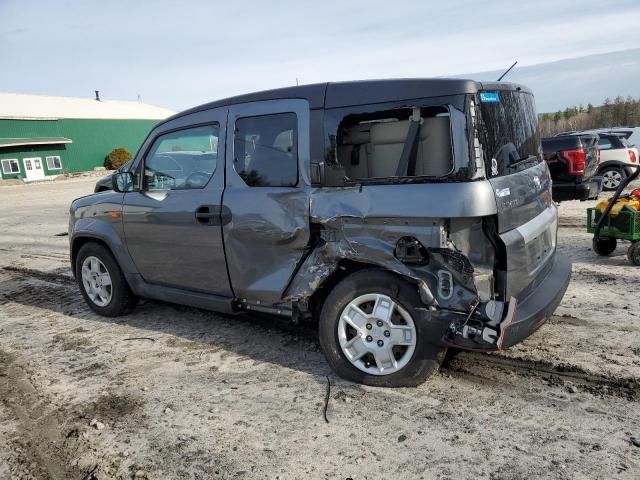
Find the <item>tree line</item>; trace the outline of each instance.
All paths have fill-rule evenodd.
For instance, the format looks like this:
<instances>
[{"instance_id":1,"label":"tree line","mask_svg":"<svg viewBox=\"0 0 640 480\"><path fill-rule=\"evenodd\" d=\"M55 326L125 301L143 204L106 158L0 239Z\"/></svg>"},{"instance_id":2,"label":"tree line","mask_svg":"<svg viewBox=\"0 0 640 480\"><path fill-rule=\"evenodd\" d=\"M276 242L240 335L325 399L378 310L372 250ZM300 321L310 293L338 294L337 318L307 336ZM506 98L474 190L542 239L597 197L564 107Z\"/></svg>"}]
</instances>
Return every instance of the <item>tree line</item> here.
<instances>
[{"instance_id":1,"label":"tree line","mask_svg":"<svg viewBox=\"0 0 640 480\"><path fill-rule=\"evenodd\" d=\"M640 98L636 99L630 96L625 99L619 95L613 101L607 97L601 106L595 106L591 104L568 107L564 111L560 110L554 113L543 113L539 115L539 124L542 137L552 136L560 132L624 126L640 126Z\"/></svg>"}]
</instances>

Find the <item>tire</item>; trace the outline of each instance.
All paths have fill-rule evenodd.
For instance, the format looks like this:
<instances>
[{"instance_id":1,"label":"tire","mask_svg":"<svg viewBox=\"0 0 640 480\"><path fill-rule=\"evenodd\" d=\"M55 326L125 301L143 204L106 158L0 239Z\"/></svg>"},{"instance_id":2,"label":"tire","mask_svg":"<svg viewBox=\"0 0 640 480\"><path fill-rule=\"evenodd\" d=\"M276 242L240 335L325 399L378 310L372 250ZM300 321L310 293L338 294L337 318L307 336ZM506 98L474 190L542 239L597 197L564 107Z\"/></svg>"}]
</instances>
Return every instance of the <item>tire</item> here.
<instances>
[{"instance_id":1,"label":"tire","mask_svg":"<svg viewBox=\"0 0 640 480\"><path fill-rule=\"evenodd\" d=\"M631 244L627 251L627 258L631 264L636 266L640 266L640 241L636 241Z\"/></svg>"},{"instance_id":2,"label":"tire","mask_svg":"<svg viewBox=\"0 0 640 480\"><path fill-rule=\"evenodd\" d=\"M429 322L422 318L425 310L417 311L422 304L416 287L395 275L381 270L365 269L349 275L336 285L325 300L319 319L319 339L321 348L329 365L342 378L371 386L394 387L417 386L436 372L444 359L447 348L439 344L440 338L429 338ZM378 315L380 326L371 311L375 305L380 305L378 311L385 312L384 306L389 307L388 300L394 301L390 315ZM367 352L359 359L355 358L361 356L356 352L353 363L343 349L352 342L353 349ZM363 317L354 310L353 305L360 305L367 316ZM357 330L352 323L346 321L345 316L361 327ZM413 335L413 346L407 339ZM385 359L389 366L384 368ZM384 359L380 364L378 358Z\"/></svg>"},{"instance_id":3,"label":"tire","mask_svg":"<svg viewBox=\"0 0 640 480\"><path fill-rule=\"evenodd\" d=\"M609 167L602 169L599 173L603 178L603 190L608 191L615 191L623 180L626 179L627 175L623 168L617 167Z\"/></svg>"},{"instance_id":4,"label":"tire","mask_svg":"<svg viewBox=\"0 0 640 480\"><path fill-rule=\"evenodd\" d=\"M139 300L131 291L119 266L110 251L102 245L94 242L90 242L83 245L78 252L75 265L77 281L81 292L88 306L95 312L103 316L112 317L120 316L131 311ZM95 282L100 282L100 288L92 288L92 280L86 286L87 276L83 277L83 265L89 269L88 273L95 273ZM109 276L110 285L107 285L105 273ZM105 293L94 293L100 290ZM97 265L98 269L92 268Z\"/></svg>"},{"instance_id":5,"label":"tire","mask_svg":"<svg viewBox=\"0 0 640 480\"><path fill-rule=\"evenodd\" d=\"M592 246L595 253L601 256L607 256L614 252L617 246L617 241L615 238L607 237L601 237L596 240L592 240Z\"/></svg>"}]
</instances>

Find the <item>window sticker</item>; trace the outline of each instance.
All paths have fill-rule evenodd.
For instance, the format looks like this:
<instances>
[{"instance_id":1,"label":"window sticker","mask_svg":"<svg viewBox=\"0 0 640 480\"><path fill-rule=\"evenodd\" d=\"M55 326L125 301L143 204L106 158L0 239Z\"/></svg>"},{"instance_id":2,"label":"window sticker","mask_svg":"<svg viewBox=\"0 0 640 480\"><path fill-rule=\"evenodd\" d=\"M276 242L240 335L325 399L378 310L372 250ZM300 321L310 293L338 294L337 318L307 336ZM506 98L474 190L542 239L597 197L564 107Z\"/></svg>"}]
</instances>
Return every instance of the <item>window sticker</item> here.
<instances>
[{"instance_id":1,"label":"window sticker","mask_svg":"<svg viewBox=\"0 0 640 480\"><path fill-rule=\"evenodd\" d=\"M480 92L480 101L486 103L497 103L500 101L498 92Z\"/></svg>"}]
</instances>

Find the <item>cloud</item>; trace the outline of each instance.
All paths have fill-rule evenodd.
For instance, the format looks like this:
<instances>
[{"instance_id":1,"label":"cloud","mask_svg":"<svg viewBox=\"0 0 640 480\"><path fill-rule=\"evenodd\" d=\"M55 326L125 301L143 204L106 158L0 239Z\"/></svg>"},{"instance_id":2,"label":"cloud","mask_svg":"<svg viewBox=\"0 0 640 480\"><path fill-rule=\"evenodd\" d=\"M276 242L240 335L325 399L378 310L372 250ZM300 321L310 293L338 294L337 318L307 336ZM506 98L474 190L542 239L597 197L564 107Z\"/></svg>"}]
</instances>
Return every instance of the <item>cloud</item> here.
<instances>
[{"instance_id":1,"label":"cloud","mask_svg":"<svg viewBox=\"0 0 640 480\"><path fill-rule=\"evenodd\" d=\"M504 0L429 2L415 0L398 4L375 0L307 2L292 1L178 2L166 0L133 2L120 0L106 2L71 0L52 2L29 0L0 0L0 63L13 66L0 72L0 90L83 96L98 88L108 97L135 99L139 93L145 101L179 109L237 93L294 84L296 76L304 83L367 78L445 76L467 71L484 71L505 68L516 59L526 65L640 45L640 28L629 28L629 18L640 16L640 4L633 0L583 0L578 9L573 1L550 0L513 2Z\"/></svg>"}]
</instances>

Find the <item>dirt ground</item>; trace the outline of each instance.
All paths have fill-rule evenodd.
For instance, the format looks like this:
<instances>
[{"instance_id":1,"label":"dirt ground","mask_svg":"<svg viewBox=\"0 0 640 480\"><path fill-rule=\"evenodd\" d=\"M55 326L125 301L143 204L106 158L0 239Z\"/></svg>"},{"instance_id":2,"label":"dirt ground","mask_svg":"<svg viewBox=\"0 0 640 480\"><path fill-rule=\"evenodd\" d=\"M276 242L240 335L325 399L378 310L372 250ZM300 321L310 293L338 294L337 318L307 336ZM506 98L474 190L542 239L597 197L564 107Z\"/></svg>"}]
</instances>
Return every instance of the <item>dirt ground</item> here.
<instances>
[{"instance_id":1,"label":"dirt ground","mask_svg":"<svg viewBox=\"0 0 640 480\"><path fill-rule=\"evenodd\" d=\"M145 301L129 316L109 320L90 313L69 273L67 237L57 235L66 232L68 205L73 198L92 192L94 177L42 184L0 187L0 478L73 479L337 478L512 479L640 479L640 448L629 439L640 436L640 268L629 266L622 246L609 258L598 258L590 249L591 238L584 229L585 208L593 203L566 202L560 206L559 250L573 258L573 281L556 315L531 338L509 351L492 354L461 353L447 361L438 375L416 389L380 389L351 384L333 375L319 351L313 328L298 329L252 317L228 318L200 310ZM331 384L326 423L322 415L328 380Z\"/></svg>"}]
</instances>

